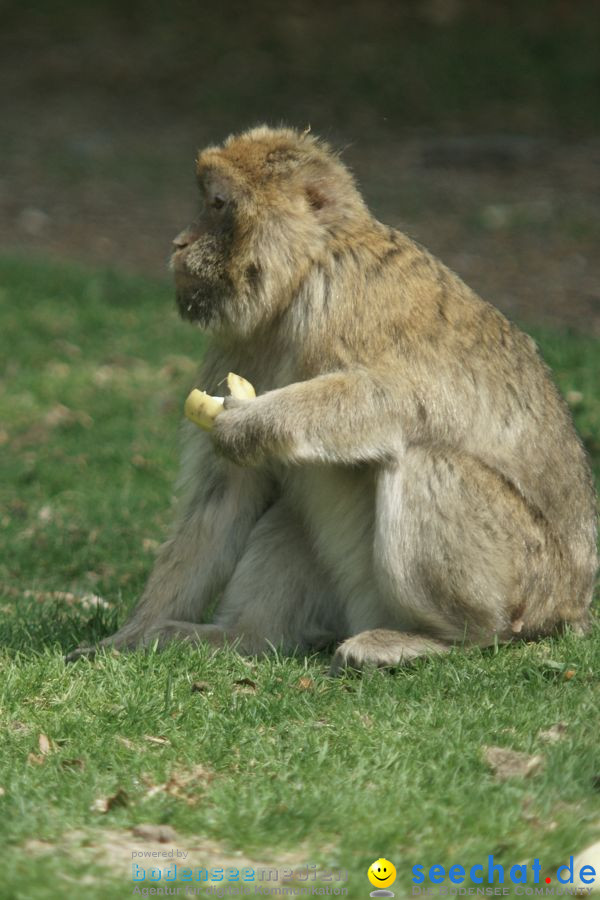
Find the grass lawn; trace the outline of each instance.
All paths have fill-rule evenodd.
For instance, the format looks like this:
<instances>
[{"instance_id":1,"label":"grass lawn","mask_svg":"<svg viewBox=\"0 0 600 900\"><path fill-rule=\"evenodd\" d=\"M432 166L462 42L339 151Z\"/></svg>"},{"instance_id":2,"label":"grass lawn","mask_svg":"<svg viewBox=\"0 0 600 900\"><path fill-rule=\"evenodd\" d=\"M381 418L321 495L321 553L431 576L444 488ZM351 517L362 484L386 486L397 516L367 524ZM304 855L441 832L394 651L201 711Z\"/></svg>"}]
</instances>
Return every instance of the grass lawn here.
<instances>
[{"instance_id":1,"label":"grass lawn","mask_svg":"<svg viewBox=\"0 0 600 900\"><path fill-rule=\"evenodd\" d=\"M379 673L329 679L325 657L245 661L235 655L179 647L63 664L63 651L111 632L138 596L171 516L170 501L177 462L177 424L202 346L202 336L177 320L169 286L102 272L7 259L0 262L1 341L6 370L0 397L1 478L3 555L0 561L0 830L5 848L0 896L8 898L99 898L132 896L132 853L151 848L189 852L189 865L292 867L305 864L346 870L347 881L327 882L360 899L373 890L365 875L370 862L383 855L397 866L396 897L411 896L413 866L486 863L489 854L506 867L540 858L543 876L555 877L556 867L600 837L600 626L582 641L567 637L418 663L393 675ZM571 393L576 422L600 474L599 344L584 337L536 335L562 389ZM501 746L532 756L529 773L501 779L485 757L485 748Z\"/></svg>"}]
</instances>

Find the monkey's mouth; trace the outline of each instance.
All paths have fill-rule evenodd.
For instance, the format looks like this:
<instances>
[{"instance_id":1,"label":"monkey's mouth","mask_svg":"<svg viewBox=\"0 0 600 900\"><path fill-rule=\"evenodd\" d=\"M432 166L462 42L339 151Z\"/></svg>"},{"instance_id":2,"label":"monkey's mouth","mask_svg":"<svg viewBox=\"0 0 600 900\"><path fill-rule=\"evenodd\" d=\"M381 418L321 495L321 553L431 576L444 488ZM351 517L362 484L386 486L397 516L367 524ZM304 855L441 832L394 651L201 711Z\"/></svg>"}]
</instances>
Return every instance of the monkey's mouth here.
<instances>
[{"instance_id":1,"label":"monkey's mouth","mask_svg":"<svg viewBox=\"0 0 600 900\"><path fill-rule=\"evenodd\" d=\"M205 326L218 324L224 314L226 305L233 295L233 287L227 269L226 246L211 235L204 235L188 247L174 253L171 259L171 267L174 272L177 304L181 318Z\"/></svg>"}]
</instances>

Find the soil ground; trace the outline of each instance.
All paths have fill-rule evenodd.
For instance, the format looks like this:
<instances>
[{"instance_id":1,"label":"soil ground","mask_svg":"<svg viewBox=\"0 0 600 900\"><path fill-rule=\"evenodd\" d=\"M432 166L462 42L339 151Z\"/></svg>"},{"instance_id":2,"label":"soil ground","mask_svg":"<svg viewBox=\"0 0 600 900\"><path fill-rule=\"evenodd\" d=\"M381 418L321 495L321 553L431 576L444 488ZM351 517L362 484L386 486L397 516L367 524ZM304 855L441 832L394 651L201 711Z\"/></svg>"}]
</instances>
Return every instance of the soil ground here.
<instances>
[{"instance_id":1,"label":"soil ground","mask_svg":"<svg viewBox=\"0 0 600 900\"><path fill-rule=\"evenodd\" d=\"M171 238L194 216L196 203L193 162L197 148L260 120L312 128L343 150L377 216L408 231L457 271L471 286L514 318L600 335L600 133L591 98L600 67L593 49L593 35L600 32L600 15L581 16L569 5L554 3L553 18L527 6L520 15L521 31L516 31L509 13L463 0L399 4L349 2L354 21L308 1L286 4L275 18L268 2L249 10L229 0L222 9L176 2L169 12L151 0L86 2L63 1L52 14L44 3L5 3L6 25L0 35L0 100L2 104L2 138L0 142L0 243L6 251L50 256L165 276ZM493 12L494 31L485 26Z\"/></svg>"}]
</instances>

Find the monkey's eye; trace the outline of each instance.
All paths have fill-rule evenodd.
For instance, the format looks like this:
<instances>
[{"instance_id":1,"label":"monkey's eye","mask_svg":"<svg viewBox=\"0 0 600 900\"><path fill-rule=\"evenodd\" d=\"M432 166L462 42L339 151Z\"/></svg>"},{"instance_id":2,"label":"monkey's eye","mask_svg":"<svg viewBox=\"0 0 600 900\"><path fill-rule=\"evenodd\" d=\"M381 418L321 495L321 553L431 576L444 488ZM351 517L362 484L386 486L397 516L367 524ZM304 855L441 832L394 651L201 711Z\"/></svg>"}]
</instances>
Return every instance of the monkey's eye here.
<instances>
[{"instance_id":1,"label":"monkey's eye","mask_svg":"<svg viewBox=\"0 0 600 900\"><path fill-rule=\"evenodd\" d=\"M211 203L211 207L217 210L221 209L225 206L226 202L225 198L221 194L216 194L213 198Z\"/></svg>"}]
</instances>

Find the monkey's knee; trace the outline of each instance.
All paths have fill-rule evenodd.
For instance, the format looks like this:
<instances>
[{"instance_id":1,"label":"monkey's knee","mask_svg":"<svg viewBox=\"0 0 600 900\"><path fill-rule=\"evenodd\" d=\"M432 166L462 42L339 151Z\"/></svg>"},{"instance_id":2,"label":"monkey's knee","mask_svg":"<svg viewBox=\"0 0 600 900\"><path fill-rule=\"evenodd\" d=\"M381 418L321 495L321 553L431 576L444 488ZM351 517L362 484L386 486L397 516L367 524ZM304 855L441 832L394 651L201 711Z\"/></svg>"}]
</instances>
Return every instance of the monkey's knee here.
<instances>
[{"instance_id":1,"label":"monkey's knee","mask_svg":"<svg viewBox=\"0 0 600 900\"><path fill-rule=\"evenodd\" d=\"M382 629L376 629L362 632L346 640L338 647L331 663L330 674L337 675L345 668L362 669L369 667L393 667L407 664L419 657L449 652L450 644L420 635Z\"/></svg>"}]
</instances>

